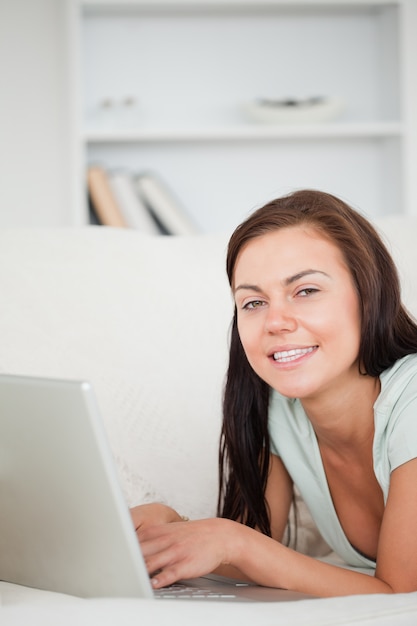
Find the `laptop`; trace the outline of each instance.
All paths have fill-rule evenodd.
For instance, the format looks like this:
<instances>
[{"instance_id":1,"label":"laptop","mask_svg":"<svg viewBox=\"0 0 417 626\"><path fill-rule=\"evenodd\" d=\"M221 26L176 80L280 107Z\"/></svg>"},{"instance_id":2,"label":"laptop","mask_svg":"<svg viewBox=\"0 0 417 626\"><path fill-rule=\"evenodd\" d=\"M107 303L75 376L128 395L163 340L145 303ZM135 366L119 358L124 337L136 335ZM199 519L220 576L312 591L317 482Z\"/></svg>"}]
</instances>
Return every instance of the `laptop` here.
<instances>
[{"instance_id":1,"label":"laptop","mask_svg":"<svg viewBox=\"0 0 417 626\"><path fill-rule=\"evenodd\" d=\"M299 593L267 588L214 576L190 580L156 592L152 588L128 508L121 491L114 463L92 387L88 382L49 379L7 375L0 376L0 580L25 586L83 597L187 598L198 599L269 601L295 600L310 597Z\"/></svg>"}]
</instances>

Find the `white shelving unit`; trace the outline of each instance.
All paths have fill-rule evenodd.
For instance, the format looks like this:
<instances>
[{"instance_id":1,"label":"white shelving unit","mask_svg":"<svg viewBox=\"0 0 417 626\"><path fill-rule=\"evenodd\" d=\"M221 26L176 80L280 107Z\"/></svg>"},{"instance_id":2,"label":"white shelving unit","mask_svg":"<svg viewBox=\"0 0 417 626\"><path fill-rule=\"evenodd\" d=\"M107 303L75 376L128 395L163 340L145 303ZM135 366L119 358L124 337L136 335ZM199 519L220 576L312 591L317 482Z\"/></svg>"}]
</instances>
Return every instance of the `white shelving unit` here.
<instances>
[{"instance_id":1,"label":"white shelving unit","mask_svg":"<svg viewBox=\"0 0 417 626\"><path fill-rule=\"evenodd\" d=\"M80 0L75 17L79 67L78 88L82 120L78 139L82 163L98 162L107 167L132 171L153 170L164 178L203 232L229 231L255 207L296 187L318 187L339 195L371 217L385 213L417 213L417 185L413 171L417 158L417 96L415 82L417 59L417 3L413 0L354 0L342 2L335 0L122 0ZM317 96L339 96L346 105L340 118L320 124L272 125L255 122L246 117L243 105L258 98L303 98Z\"/></svg>"}]
</instances>

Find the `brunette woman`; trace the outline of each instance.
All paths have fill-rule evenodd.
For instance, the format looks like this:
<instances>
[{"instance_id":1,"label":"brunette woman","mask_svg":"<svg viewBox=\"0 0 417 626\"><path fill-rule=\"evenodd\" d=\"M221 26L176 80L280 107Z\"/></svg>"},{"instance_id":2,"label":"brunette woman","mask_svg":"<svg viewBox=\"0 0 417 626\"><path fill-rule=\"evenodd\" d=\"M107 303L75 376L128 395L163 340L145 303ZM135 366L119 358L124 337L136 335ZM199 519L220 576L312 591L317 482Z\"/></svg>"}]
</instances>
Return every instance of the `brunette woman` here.
<instances>
[{"instance_id":1,"label":"brunette woman","mask_svg":"<svg viewBox=\"0 0 417 626\"><path fill-rule=\"evenodd\" d=\"M284 588L320 596L417 591L417 329L417 325L401 303L399 281L395 265L379 235L368 221L338 198L322 192L305 190L274 200L251 215L232 235L228 247L227 271L235 303L225 395L220 460L219 517L183 523L180 515L162 504L137 507L131 512L151 576L155 588L213 571L255 581L261 585ZM282 543L296 484L326 542L348 566L339 567L296 552Z\"/></svg>"}]
</instances>

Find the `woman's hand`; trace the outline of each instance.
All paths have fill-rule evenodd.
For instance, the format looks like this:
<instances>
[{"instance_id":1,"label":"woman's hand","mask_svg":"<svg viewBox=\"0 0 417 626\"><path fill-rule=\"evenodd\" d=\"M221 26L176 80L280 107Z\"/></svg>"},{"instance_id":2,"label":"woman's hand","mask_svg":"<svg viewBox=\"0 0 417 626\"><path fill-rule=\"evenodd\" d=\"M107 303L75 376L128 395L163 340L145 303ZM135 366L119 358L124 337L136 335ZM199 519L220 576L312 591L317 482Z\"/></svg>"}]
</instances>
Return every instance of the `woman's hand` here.
<instances>
[{"instance_id":1,"label":"woman's hand","mask_svg":"<svg viewBox=\"0 0 417 626\"><path fill-rule=\"evenodd\" d=\"M185 521L175 510L163 504L157 503L153 503L151 504L140 505L131 509L130 512L137 535L143 529L157 525L167 524L175 522Z\"/></svg>"},{"instance_id":2,"label":"woman's hand","mask_svg":"<svg viewBox=\"0 0 417 626\"><path fill-rule=\"evenodd\" d=\"M164 587L173 583L180 579L192 578L208 574L222 565L229 565L233 559L233 552L239 549L239 544L242 526L238 523L223 519L209 519L183 523L175 523L149 527L142 527L137 533L145 559L149 574L153 577L151 581L154 588Z\"/></svg>"}]
</instances>

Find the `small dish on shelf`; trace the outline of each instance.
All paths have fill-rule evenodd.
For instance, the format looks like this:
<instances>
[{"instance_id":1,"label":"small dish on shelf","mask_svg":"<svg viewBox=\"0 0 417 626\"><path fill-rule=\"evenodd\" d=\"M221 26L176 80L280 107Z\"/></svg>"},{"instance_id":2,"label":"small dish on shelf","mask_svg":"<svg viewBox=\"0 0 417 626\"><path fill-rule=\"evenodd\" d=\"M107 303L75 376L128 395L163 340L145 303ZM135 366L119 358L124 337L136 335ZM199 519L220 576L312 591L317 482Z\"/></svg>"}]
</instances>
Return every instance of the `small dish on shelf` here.
<instances>
[{"instance_id":1,"label":"small dish on shelf","mask_svg":"<svg viewBox=\"0 0 417 626\"><path fill-rule=\"evenodd\" d=\"M243 110L247 117L253 121L270 124L283 124L318 123L330 121L338 117L344 111L344 103L342 99L334 97L312 97L305 99L275 99L267 98L257 99L244 105Z\"/></svg>"}]
</instances>

